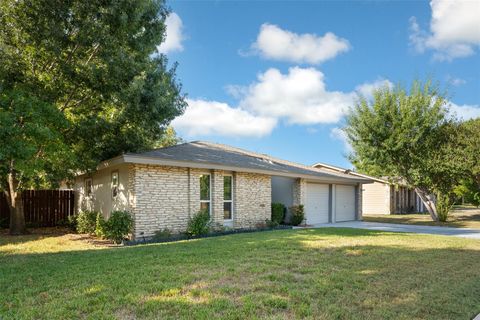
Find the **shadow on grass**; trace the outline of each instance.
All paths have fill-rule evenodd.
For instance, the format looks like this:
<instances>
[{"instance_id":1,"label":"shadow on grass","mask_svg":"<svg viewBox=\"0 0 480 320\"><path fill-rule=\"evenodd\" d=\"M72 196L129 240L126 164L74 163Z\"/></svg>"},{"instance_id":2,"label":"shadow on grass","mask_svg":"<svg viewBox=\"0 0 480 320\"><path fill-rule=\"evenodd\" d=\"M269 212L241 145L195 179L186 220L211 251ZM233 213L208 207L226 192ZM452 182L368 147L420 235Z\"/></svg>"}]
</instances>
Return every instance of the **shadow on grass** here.
<instances>
[{"instance_id":1,"label":"shadow on grass","mask_svg":"<svg viewBox=\"0 0 480 320\"><path fill-rule=\"evenodd\" d=\"M34 242L42 239L49 238L53 238L62 237L70 233L66 231L64 232L53 232L49 233L34 231L24 235L11 235L8 233L8 229L5 231L0 232L0 247L5 245L14 244L21 244L30 242ZM1 248L0 251L1 253Z\"/></svg>"},{"instance_id":2,"label":"shadow on grass","mask_svg":"<svg viewBox=\"0 0 480 320\"><path fill-rule=\"evenodd\" d=\"M7 318L123 318L223 318L230 319L253 318L365 318L378 319L419 318L423 319L472 318L480 307L480 278L478 274L480 247L461 248L462 239L440 239L364 230L327 228L319 229L293 230L233 235L172 243L143 245L122 248L38 254L19 254L0 257L0 314ZM452 244L452 248L444 247L449 240Z\"/></svg>"},{"instance_id":3,"label":"shadow on grass","mask_svg":"<svg viewBox=\"0 0 480 320\"><path fill-rule=\"evenodd\" d=\"M465 209L451 212L448 218L447 222L436 222L430 219L428 215L418 214L391 215L366 215L363 217L364 221L371 222L391 223L406 224L419 225L462 228L467 228L480 229L480 211L477 210L465 213Z\"/></svg>"}]
</instances>

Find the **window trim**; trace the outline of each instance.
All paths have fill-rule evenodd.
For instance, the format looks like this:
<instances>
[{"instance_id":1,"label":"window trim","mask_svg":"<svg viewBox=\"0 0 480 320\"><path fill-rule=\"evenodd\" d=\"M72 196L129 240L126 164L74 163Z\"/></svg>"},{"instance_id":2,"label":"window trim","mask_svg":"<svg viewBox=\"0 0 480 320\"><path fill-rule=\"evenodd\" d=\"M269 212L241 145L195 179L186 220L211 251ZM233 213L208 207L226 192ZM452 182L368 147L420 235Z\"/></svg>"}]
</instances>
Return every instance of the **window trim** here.
<instances>
[{"instance_id":1,"label":"window trim","mask_svg":"<svg viewBox=\"0 0 480 320\"><path fill-rule=\"evenodd\" d=\"M223 219L224 222L233 222L234 218L234 198L233 189L234 179L233 174L224 174L223 179L223 189L225 188L224 183L224 178L227 177L231 177L231 186L230 184L231 192L231 199L226 201L224 197L223 201L223 206L225 202L230 203L231 203L231 218L229 219ZM223 190L223 194L225 191L226 190Z\"/></svg>"},{"instance_id":2,"label":"window trim","mask_svg":"<svg viewBox=\"0 0 480 320\"><path fill-rule=\"evenodd\" d=\"M201 204L204 203L208 203L209 205L209 212L210 218L212 215L212 175L209 173L200 173L198 181L200 189L199 195L200 205L200 211L201 209ZM209 200L202 200L201 197L201 189L200 180L202 176L208 176L209 178Z\"/></svg>"},{"instance_id":3,"label":"window trim","mask_svg":"<svg viewBox=\"0 0 480 320\"><path fill-rule=\"evenodd\" d=\"M119 184L120 186L119 178L120 180L119 171L117 170L115 170L111 172L111 191L112 199L116 199L118 197L119 191ZM115 173L117 176L117 182L116 186L113 183L113 177ZM114 188L116 187L116 195L114 195Z\"/></svg>"},{"instance_id":4,"label":"window trim","mask_svg":"<svg viewBox=\"0 0 480 320\"><path fill-rule=\"evenodd\" d=\"M93 194L93 179L90 177L84 179L84 187L85 191L84 193L86 198L91 198ZM90 192L90 193L87 192L88 188L87 187L87 182L90 181L90 187L91 185Z\"/></svg>"}]
</instances>

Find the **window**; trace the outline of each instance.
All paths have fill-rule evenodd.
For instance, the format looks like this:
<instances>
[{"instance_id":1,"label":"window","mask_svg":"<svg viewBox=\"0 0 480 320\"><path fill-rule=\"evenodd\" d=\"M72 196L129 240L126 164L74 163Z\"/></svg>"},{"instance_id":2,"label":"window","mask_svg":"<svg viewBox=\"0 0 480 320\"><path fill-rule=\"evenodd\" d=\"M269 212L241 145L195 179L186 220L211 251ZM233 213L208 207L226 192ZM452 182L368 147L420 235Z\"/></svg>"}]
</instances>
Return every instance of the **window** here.
<instances>
[{"instance_id":1,"label":"window","mask_svg":"<svg viewBox=\"0 0 480 320\"><path fill-rule=\"evenodd\" d=\"M232 220L233 216L233 207L232 186L232 182L233 178L231 175L228 175L224 176L224 220Z\"/></svg>"},{"instance_id":2,"label":"window","mask_svg":"<svg viewBox=\"0 0 480 320\"><path fill-rule=\"evenodd\" d=\"M113 171L112 174L111 179L112 193L112 197L115 198L116 198L118 194L119 182L119 175L118 171Z\"/></svg>"},{"instance_id":3,"label":"window","mask_svg":"<svg viewBox=\"0 0 480 320\"><path fill-rule=\"evenodd\" d=\"M84 182L85 184L85 195L86 197L90 197L92 194L92 179L90 178L86 178Z\"/></svg>"},{"instance_id":4,"label":"window","mask_svg":"<svg viewBox=\"0 0 480 320\"><path fill-rule=\"evenodd\" d=\"M211 193L210 186L210 175L206 174L200 176L200 209L202 210L206 210L210 213L211 208L210 203L210 198Z\"/></svg>"}]
</instances>

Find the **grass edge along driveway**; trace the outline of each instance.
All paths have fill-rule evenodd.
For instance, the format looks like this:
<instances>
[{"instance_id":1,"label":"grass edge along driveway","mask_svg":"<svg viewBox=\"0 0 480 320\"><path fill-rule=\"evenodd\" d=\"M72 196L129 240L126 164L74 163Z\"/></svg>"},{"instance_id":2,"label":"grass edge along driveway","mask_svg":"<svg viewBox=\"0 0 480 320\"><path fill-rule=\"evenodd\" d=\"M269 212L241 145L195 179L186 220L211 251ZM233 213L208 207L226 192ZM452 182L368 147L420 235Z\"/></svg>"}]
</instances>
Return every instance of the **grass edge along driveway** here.
<instances>
[{"instance_id":1,"label":"grass edge along driveway","mask_svg":"<svg viewBox=\"0 0 480 320\"><path fill-rule=\"evenodd\" d=\"M457 207L450 212L446 222L436 222L432 220L429 214L404 214L382 215L363 215L363 221L370 222L390 223L401 224L423 225L451 227L480 229L480 208L470 207Z\"/></svg>"},{"instance_id":2,"label":"grass edge along driveway","mask_svg":"<svg viewBox=\"0 0 480 320\"><path fill-rule=\"evenodd\" d=\"M350 229L326 229L291 230L232 235L173 243L144 245L120 248L98 248L77 242L83 240L64 236L16 238L15 243L9 237L0 237L0 319L56 319L75 318L98 319L146 319L151 318L174 319L209 319L213 318L232 319L257 318L287 319L296 318L327 319L470 319L480 312L480 280L478 269L480 258L480 241L439 236L403 234Z\"/></svg>"}]
</instances>

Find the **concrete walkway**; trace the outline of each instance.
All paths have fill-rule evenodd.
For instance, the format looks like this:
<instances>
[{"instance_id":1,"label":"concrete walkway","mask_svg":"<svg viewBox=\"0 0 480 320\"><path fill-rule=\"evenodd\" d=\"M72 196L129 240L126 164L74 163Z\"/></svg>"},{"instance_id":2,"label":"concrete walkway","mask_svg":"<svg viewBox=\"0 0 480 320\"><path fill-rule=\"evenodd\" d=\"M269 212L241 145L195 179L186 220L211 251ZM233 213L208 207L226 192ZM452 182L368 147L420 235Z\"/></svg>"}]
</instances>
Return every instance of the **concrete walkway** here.
<instances>
[{"instance_id":1,"label":"concrete walkway","mask_svg":"<svg viewBox=\"0 0 480 320\"><path fill-rule=\"evenodd\" d=\"M480 229L460 228L429 226L385 223L368 222L358 221L352 221L350 222L343 222L323 224L317 224L310 227L315 228L333 227L342 228L350 228L396 232L416 233L423 234L429 234L461 237L480 240Z\"/></svg>"}]
</instances>

